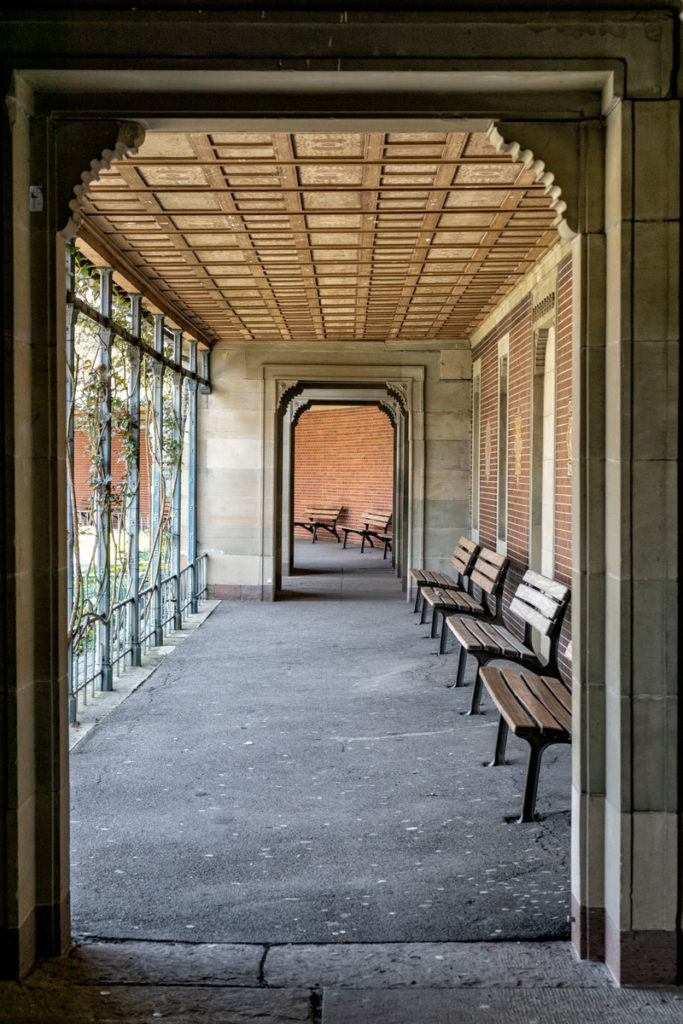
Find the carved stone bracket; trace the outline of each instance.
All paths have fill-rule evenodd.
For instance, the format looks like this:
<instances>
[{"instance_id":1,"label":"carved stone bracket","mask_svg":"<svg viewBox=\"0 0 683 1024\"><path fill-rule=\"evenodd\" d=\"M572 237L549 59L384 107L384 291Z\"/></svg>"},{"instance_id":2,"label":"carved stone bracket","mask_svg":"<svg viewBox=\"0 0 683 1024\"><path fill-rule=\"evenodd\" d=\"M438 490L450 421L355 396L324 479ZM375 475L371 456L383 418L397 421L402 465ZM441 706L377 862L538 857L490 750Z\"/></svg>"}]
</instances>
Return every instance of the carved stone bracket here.
<instances>
[{"instance_id":1,"label":"carved stone bracket","mask_svg":"<svg viewBox=\"0 0 683 1024\"><path fill-rule=\"evenodd\" d=\"M302 414L310 408L313 400L296 397L290 400L290 407L293 425L297 424Z\"/></svg>"},{"instance_id":2,"label":"carved stone bracket","mask_svg":"<svg viewBox=\"0 0 683 1024\"><path fill-rule=\"evenodd\" d=\"M72 238L78 234L84 197L91 183L97 179L101 171L110 167L112 161L128 154L136 154L145 137L144 127L135 122L112 123L108 124L78 122L63 126L60 137L60 161L62 165L62 177L67 182L71 166L75 167L71 181L77 177L74 161L78 161L81 168L91 152L99 150L100 156L90 160L88 169L80 171L81 184L73 186L74 197L67 202L72 215L60 233L66 238ZM115 132L114 146L101 147L106 137L114 137Z\"/></svg>"},{"instance_id":3,"label":"carved stone bracket","mask_svg":"<svg viewBox=\"0 0 683 1024\"><path fill-rule=\"evenodd\" d=\"M276 379L276 403L277 407L280 411L284 410L292 398L301 393L302 389L298 381L294 379Z\"/></svg>"},{"instance_id":4,"label":"carved stone bracket","mask_svg":"<svg viewBox=\"0 0 683 1024\"><path fill-rule=\"evenodd\" d=\"M534 295L534 304L532 307L532 323L535 324L539 321L549 316L554 312L556 304L556 295L555 291L551 291L542 298L537 301Z\"/></svg>"},{"instance_id":5,"label":"carved stone bracket","mask_svg":"<svg viewBox=\"0 0 683 1024\"><path fill-rule=\"evenodd\" d=\"M386 385L388 393L396 398L404 411L408 410L409 402L409 383L406 381L397 381L387 381Z\"/></svg>"},{"instance_id":6,"label":"carved stone bracket","mask_svg":"<svg viewBox=\"0 0 683 1024\"><path fill-rule=\"evenodd\" d=\"M380 401L377 406L380 411L386 414L393 426L396 426L399 413L398 403L389 399L385 401Z\"/></svg>"},{"instance_id":7,"label":"carved stone bracket","mask_svg":"<svg viewBox=\"0 0 683 1024\"><path fill-rule=\"evenodd\" d=\"M530 149L523 149L519 142L507 142L496 125L492 124L487 133L490 141L498 153L509 155L513 161L523 163L525 168L534 174L534 182L544 185L545 194L551 198L551 207L558 214L554 225L562 237L569 238L575 237L575 233L570 227L565 218L565 214L567 210L567 203L562 197L562 190L555 180L555 176L547 169L544 161L537 158Z\"/></svg>"}]
</instances>

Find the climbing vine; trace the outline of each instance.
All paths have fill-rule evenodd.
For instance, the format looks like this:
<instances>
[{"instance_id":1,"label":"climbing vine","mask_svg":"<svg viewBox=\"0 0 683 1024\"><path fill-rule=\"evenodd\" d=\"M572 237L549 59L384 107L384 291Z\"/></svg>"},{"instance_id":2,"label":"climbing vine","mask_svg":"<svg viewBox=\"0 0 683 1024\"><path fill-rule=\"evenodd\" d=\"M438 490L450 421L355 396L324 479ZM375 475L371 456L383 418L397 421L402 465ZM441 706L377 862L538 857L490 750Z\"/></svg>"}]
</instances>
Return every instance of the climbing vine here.
<instances>
[{"instance_id":1,"label":"climbing vine","mask_svg":"<svg viewBox=\"0 0 683 1024\"><path fill-rule=\"evenodd\" d=\"M180 417L174 411L171 374L164 374L162 424L157 423L152 397L153 377L152 360L143 353L139 360L131 359L127 344L115 335L111 340L107 366L105 328L85 314L77 314L72 365L68 367L71 400L67 415L67 429L75 438L73 459L67 459L68 498L73 526L73 583L68 635L75 651L81 650L96 622L110 623L113 605L130 593L132 572L137 572L140 585L158 584L170 565L170 499L180 472L187 406L187 391L183 387ZM158 464L162 515L153 537L150 524L142 515L137 539L131 532L131 509L140 492L143 463L150 481L155 460ZM74 247L74 295L96 309L100 298L100 275ZM111 319L126 329L129 323L130 299L114 285ZM153 318L146 312L142 321L142 341L153 344ZM131 398L139 382L140 418L133 417ZM111 465L105 464L105 432L111 431ZM139 544L139 565L131 567L131 547L135 538ZM139 472L136 436L141 436ZM108 587L110 601L102 601Z\"/></svg>"}]
</instances>

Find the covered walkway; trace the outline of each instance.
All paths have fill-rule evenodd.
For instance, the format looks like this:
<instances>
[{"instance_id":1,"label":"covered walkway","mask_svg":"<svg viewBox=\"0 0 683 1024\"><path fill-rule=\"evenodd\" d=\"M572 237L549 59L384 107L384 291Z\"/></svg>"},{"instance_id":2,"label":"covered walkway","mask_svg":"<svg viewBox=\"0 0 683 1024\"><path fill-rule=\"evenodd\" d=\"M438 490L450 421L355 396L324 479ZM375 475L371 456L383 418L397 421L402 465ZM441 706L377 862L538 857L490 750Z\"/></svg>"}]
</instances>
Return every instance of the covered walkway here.
<instances>
[{"instance_id":1,"label":"covered walkway","mask_svg":"<svg viewBox=\"0 0 683 1024\"><path fill-rule=\"evenodd\" d=\"M510 746L512 766L495 770L482 767L492 753L496 720L491 711L477 720L463 717L470 693L445 688L453 678L454 658L440 656L406 603L389 563L376 551L342 550L337 544L297 542L295 574L285 579L284 600L273 603L224 602L169 660L76 749L72 758L73 828L73 925L76 936L211 942L410 942L561 938L568 937L570 754L567 748L550 749L541 780L539 808L545 820L527 827L505 824L503 815L518 811L526 761L526 745Z\"/></svg>"}]
</instances>

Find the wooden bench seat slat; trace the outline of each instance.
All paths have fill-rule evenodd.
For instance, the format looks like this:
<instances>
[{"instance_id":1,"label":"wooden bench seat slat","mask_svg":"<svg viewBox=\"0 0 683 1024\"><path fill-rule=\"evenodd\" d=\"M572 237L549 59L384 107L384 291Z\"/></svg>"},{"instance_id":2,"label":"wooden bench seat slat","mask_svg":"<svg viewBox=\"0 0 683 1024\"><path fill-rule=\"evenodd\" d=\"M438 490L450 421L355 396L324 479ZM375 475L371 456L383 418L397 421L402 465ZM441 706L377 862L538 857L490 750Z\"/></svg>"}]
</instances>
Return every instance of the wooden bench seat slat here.
<instances>
[{"instance_id":1,"label":"wooden bench seat slat","mask_svg":"<svg viewBox=\"0 0 683 1024\"><path fill-rule=\"evenodd\" d=\"M542 684L539 688L539 695L561 729L567 732L571 732L572 713L571 708L571 692L562 680L555 680L548 677L540 677ZM569 699L569 706L565 703Z\"/></svg>"},{"instance_id":2,"label":"wooden bench seat slat","mask_svg":"<svg viewBox=\"0 0 683 1024\"><path fill-rule=\"evenodd\" d=\"M533 717L519 701L509 687L501 674L495 674L495 669L493 674L485 679L486 686L499 711L505 719L510 729L517 735L525 731L529 732L537 729L537 725Z\"/></svg>"},{"instance_id":3,"label":"wooden bench seat slat","mask_svg":"<svg viewBox=\"0 0 683 1024\"><path fill-rule=\"evenodd\" d=\"M532 673L528 678L521 672L512 672L508 674L503 671L502 675L507 678L509 688L524 709L526 714L531 715L537 728L544 734L563 733L567 731L544 701L548 696L548 692L544 687L540 687L537 693L526 679L534 677Z\"/></svg>"},{"instance_id":4,"label":"wooden bench seat slat","mask_svg":"<svg viewBox=\"0 0 683 1024\"><path fill-rule=\"evenodd\" d=\"M523 643L504 627L473 618L453 616L448 618L448 627L461 645L468 651L472 653L476 650L490 650L500 657L504 655L526 657L530 653Z\"/></svg>"}]
</instances>

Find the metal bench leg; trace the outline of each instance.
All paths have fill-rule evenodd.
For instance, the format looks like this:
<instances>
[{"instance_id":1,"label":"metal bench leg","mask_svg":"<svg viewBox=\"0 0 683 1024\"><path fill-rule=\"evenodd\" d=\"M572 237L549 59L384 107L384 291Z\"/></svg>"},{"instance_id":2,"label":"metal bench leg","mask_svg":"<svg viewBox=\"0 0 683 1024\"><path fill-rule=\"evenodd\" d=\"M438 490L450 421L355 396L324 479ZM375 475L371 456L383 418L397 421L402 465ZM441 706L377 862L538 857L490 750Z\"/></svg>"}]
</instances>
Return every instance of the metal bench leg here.
<instances>
[{"instance_id":1,"label":"metal bench leg","mask_svg":"<svg viewBox=\"0 0 683 1024\"><path fill-rule=\"evenodd\" d=\"M475 679L470 710L466 713L468 716L472 716L482 714L480 710L480 706L482 687L482 683L478 670Z\"/></svg>"},{"instance_id":2,"label":"metal bench leg","mask_svg":"<svg viewBox=\"0 0 683 1024\"><path fill-rule=\"evenodd\" d=\"M430 633L431 639L436 638L437 635L438 617L440 613L436 606L434 607L432 613L431 628Z\"/></svg>"},{"instance_id":3,"label":"metal bench leg","mask_svg":"<svg viewBox=\"0 0 683 1024\"><path fill-rule=\"evenodd\" d=\"M535 805L541 760L543 752L550 744L546 742L540 736L537 738L529 738L530 754L523 800L522 812L520 817L507 819L518 823L528 823L536 820L535 811Z\"/></svg>"},{"instance_id":4,"label":"metal bench leg","mask_svg":"<svg viewBox=\"0 0 683 1024\"><path fill-rule=\"evenodd\" d=\"M441 629L439 651L439 655L446 653L448 637L447 621L447 617L444 612L441 621Z\"/></svg>"},{"instance_id":5,"label":"metal bench leg","mask_svg":"<svg viewBox=\"0 0 683 1024\"><path fill-rule=\"evenodd\" d=\"M447 684L448 688L456 687L460 687L464 685L464 677L467 659L467 653L461 644L459 647L457 671L454 683Z\"/></svg>"},{"instance_id":6,"label":"metal bench leg","mask_svg":"<svg viewBox=\"0 0 683 1024\"><path fill-rule=\"evenodd\" d=\"M421 603L421 607L420 624L424 624L426 619L427 611L430 606L423 596Z\"/></svg>"},{"instance_id":7,"label":"metal bench leg","mask_svg":"<svg viewBox=\"0 0 683 1024\"><path fill-rule=\"evenodd\" d=\"M484 763L486 767L493 767L506 765L508 763L505 757L509 728L504 718L500 714L495 747L493 759L489 762Z\"/></svg>"}]
</instances>

